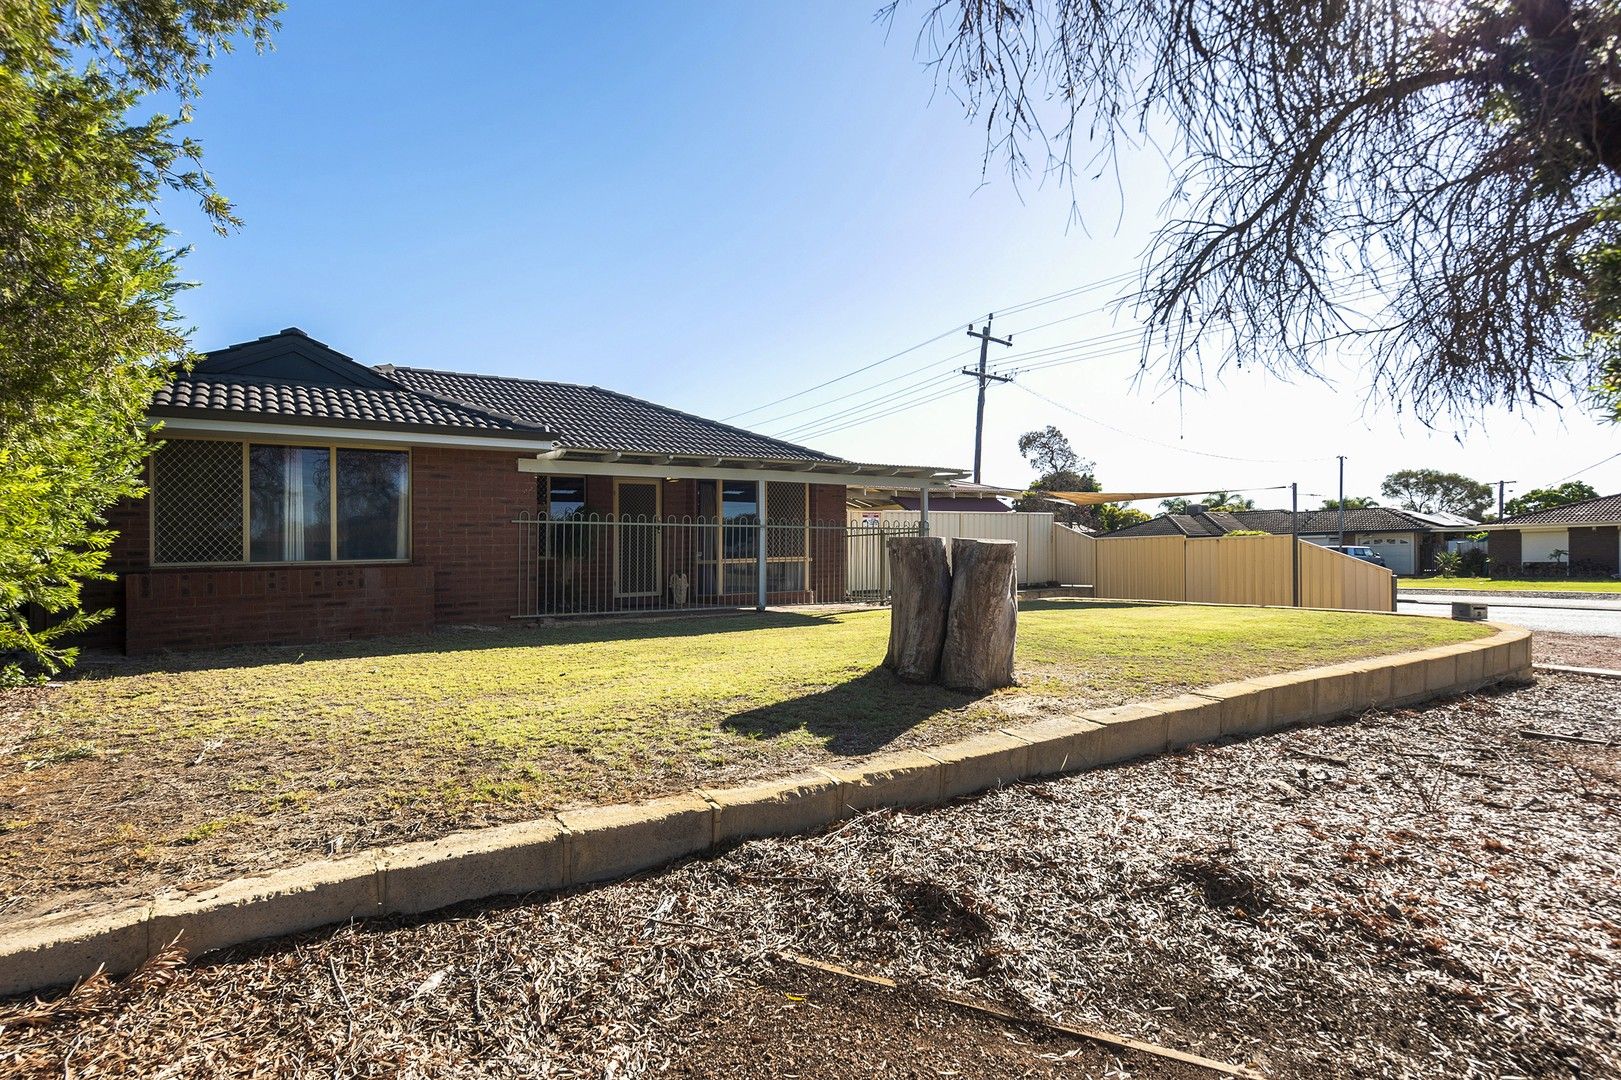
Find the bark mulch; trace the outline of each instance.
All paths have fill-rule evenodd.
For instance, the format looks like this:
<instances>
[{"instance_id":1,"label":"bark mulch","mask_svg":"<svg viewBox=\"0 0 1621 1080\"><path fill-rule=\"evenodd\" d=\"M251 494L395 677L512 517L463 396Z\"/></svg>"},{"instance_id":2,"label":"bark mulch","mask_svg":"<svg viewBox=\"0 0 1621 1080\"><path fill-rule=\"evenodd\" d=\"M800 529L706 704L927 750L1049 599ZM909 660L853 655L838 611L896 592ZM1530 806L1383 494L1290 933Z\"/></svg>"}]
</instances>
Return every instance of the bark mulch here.
<instances>
[{"instance_id":1,"label":"bark mulch","mask_svg":"<svg viewBox=\"0 0 1621 1080\"><path fill-rule=\"evenodd\" d=\"M1613 681L1556 675L1525 689L1297 730L1007 790L930 812L868 814L818 836L752 841L712 858L573 894L467 906L432 918L345 927L231 952L178 970L160 964L122 988L99 984L43 1001L0 1005L0 1073L11 1075L625 1077L654 1075L821 1076L1056 1075L1074 1049L1067 1076L1154 1076L1155 1061L1111 1057L1034 1025L999 1024L939 1004L936 994L959 994L1026 1016L1114 1032L1252 1067L1271 1077L1578 1077L1621 1075L1621 748L1621 700ZM785 967L784 951L895 979L901 989L883 992ZM1527 737L1528 730L1592 741Z\"/></svg>"}]
</instances>

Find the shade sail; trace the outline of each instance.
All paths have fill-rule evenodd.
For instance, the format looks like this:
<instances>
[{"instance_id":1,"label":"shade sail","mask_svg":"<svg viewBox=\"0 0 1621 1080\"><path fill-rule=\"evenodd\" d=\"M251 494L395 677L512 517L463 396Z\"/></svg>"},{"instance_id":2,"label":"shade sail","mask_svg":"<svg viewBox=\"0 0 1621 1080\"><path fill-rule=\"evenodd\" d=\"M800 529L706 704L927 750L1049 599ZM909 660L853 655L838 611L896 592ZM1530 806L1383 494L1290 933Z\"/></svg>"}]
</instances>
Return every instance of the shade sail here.
<instances>
[{"instance_id":1,"label":"shade sail","mask_svg":"<svg viewBox=\"0 0 1621 1080\"><path fill-rule=\"evenodd\" d=\"M1223 489L1205 489L1197 491L1121 492L1081 492L1041 491L1036 494L1082 506L1191 496L1209 494L1219 490L1281 490L1288 485L1278 485L1271 488Z\"/></svg>"}]
</instances>

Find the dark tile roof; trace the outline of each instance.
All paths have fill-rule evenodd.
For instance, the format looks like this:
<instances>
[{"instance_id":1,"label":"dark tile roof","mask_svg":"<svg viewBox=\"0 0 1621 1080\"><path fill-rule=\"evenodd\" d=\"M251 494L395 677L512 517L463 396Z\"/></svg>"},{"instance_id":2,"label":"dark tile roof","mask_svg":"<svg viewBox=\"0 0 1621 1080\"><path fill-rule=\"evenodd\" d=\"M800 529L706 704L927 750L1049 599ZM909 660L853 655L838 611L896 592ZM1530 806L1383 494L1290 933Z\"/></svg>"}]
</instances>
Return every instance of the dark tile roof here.
<instances>
[{"instance_id":1,"label":"dark tile roof","mask_svg":"<svg viewBox=\"0 0 1621 1080\"><path fill-rule=\"evenodd\" d=\"M210 353L193 369L156 392L149 411L157 417L201 416L239 420L268 420L320 425L442 433L540 441L549 441L550 434L538 425L401 386L294 328Z\"/></svg>"},{"instance_id":2,"label":"dark tile roof","mask_svg":"<svg viewBox=\"0 0 1621 1080\"><path fill-rule=\"evenodd\" d=\"M226 377L208 378L187 375L158 391L153 400L153 411L158 414L205 411L237 413L274 418L332 424L341 423L420 429L437 429L519 434L537 438L545 437L543 429L452 403L439 401L404 389L379 389L266 382Z\"/></svg>"},{"instance_id":3,"label":"dark tile roof","mask_svg":"<svg viewBox=\"0 0 1621 1080\"><path fill-rule=\"evenodd\" d=\"M1621 493L1567 504L1543 510L1503 518L1495 524L1506 525L1612 524L1621 523Z\"/></svg>"},{"instance_id":4,"label":"dark tile roof","mask_svg":"<svg viewBox=\"0 0 1621 1080\"><path fill-rule=\"evenodd\" d=\"M648 454L678 454L804 462L836 462L840 458L595 386L383 365L375 369L380 374L409 389L468 404L541 426L554 433L565 449L621 451Z\"/></svg>"},{"instance_id":5,"label":"dark tile roof","mask_svg":"<svg viewBox=\"0 0 1621 1080\"><path fill-rule=\"evenodd\" d=\"M1194 515L1161 515L1144 522L1102 535L1108 537L1179 535L1194 537L1218 537L1236 530L1252 530L1287 536L1291 531L1291 513L1287 510L1210 511ZM1393 508L1369 507L1345 510L1344 527L1347 532L1454 532L1474 529L1476 525L1458 518L1459 524L1440 524L1433 517ZM1299 513L1299 533L1314 535L1333 534L1340 528L1340 512L1336 510L1312 510Z\"/></svg>"}]
</instances>

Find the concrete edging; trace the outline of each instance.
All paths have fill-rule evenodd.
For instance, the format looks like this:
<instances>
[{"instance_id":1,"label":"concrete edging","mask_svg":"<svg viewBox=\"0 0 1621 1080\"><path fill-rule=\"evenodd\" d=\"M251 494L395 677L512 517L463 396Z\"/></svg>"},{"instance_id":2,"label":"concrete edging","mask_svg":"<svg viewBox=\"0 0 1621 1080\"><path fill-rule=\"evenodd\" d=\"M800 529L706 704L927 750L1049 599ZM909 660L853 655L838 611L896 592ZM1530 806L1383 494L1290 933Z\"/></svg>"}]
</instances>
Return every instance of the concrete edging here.
<instances>
[{"instance_id":1,"label":"concrete edging","mask_svg":"<svg viewBox=\"0 0 1621 1080\"><path fill-rule=\"evenodd\" d=\"M627 876L746 837L811 832L866 808L922 806L1025 779L1094 768L1195 744L1349 716L1380 706L1403 705L1532 677L1531 634L1520 628L1489 624L1498 632L1492 637L1388 657L1248 679L1149 702L1089 710L997 730L941 746L882 754L850 767L819 767L797 775L734 788L706 788L642 803L566 811L544 819L479 829L232 881L213 890L94 915L68 913L34 920L0 932L0 994L8 995L72 983L103 966L112 974L131 970L179 936L192 955L359 918L419 913L492 896L550 891Z\"/></svg>"}]
</instances>

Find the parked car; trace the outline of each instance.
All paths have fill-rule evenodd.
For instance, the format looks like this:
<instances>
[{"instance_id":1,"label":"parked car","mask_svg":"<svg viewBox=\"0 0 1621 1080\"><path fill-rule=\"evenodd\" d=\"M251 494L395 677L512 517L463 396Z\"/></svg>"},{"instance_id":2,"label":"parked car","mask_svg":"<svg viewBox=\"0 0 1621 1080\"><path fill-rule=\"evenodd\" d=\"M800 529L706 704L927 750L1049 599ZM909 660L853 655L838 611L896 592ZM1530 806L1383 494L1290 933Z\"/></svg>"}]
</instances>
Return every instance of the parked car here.
<instances>
[{"instance_id":1,"label":"parked car","mask_svg":"<svg viewBox=\"0 0 1621 1080\"><path fill-rule=\"evenodd\" d=\"M1330 545L1328 550L1335 550L1354 558L1384 567L1386 563L1382 556L1375 552L1370 546L1352 545L1340 546Z\"/></svg>"}]
</instances>

